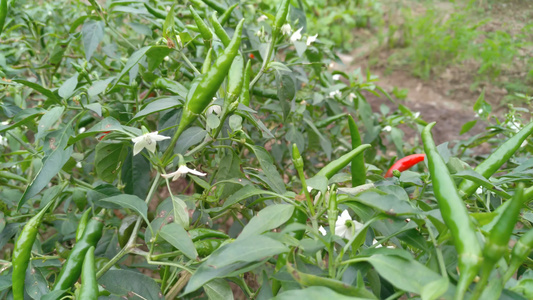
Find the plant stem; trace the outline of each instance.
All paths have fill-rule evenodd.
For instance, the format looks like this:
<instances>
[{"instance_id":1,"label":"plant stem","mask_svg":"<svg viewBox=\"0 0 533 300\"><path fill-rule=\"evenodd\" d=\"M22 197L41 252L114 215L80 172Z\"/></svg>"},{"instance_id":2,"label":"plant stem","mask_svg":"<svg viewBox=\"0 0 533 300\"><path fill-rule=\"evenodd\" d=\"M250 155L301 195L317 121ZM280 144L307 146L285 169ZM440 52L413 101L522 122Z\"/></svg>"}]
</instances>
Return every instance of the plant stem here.
<instances>
[{"instance_id":1,"label":"plant stem","mask_svg":"<svg viewBox=\"0 0 533 300\"><path fill-rule=\"evenodd\" d=\"M274 49L275 40L278 36L273 36L271 41L270 42L268 47L267 56L264 58L263 63L259 72L258 73L254 78L250 84L249 89L251 92L253 89L253 87L257 82L263 74L266 68L270 61L270 58Z\"/></svg>"}]
</instances>

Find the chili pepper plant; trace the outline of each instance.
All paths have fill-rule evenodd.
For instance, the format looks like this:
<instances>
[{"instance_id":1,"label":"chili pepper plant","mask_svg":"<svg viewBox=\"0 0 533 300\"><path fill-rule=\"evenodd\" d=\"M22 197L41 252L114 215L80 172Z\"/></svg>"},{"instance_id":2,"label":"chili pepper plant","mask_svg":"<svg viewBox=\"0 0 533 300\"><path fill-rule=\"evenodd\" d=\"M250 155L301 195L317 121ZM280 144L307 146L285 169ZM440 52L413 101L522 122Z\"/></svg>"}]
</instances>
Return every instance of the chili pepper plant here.
<instances>
[{"instance_id":1,"label":"chili pepper plant","mask_svg":"<svg viewBox=\"0 0 533 300\"><path fill-rule=\"evenodd\" d=\"M459 143L436 145L431 131L440 124L429 123L380 88L377 76L358 70L345 74L330 67L339 61L334 47L308 28L308 17L314 12L311 1L238 1L230 0L152 1L47 1L39 5L29 1L1 1L0 10L0 250L0 298L5 299L322 299L465 299L532 298L530 253L533 246L529 201L533 198L530 118L524 109L513 108L504 121L490 115L491 107L480 97L473 110L491 125L487 133ZM391 105L374 112L366 97L371 94L388 99ZM471 154L481 142L490 142L490 153L482 156ZM408 143L404 137L405 125L418 134ZM461 131L467 132L474 124L468 122Z\"/></svg>"}]
</instances>

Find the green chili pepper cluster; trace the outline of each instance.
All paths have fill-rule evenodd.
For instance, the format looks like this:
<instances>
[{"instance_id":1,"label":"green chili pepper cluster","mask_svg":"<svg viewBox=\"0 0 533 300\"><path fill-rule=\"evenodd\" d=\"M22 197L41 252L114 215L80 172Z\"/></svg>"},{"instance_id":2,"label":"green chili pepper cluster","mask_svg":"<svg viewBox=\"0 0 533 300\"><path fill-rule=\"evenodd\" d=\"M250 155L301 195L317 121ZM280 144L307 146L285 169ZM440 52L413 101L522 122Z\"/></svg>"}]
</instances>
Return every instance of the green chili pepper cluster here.
<instances>
[{"instance_id":1,"label":"green chili pepper cluster","mask_svg":"<svg viewBox=\"0 0 533 300\"><path fill-rule=\"evenodd\" d=\"M496 172L503 164L509 160L514 153L518 150L525 139L533 133L533 122L531 122L516 134L504 143L484 161L477 166L474 170L485 178L488 178ZM465 197L470 196L479 186L479 185L471 181L465 179L459 186L459 190L464 193Z\"/></svg>"},{"instance_id":2,"label":"green chili pepper cluster","mask_svg":"<svg viewBox=\"0 0 533 300\"><path fill-rule=\"evenodd\" d=\"M99 215L90 219L80 239L73 248L68 258L64 264L57 278L52 291L61 290L66 290L70 289L80 276L84 259L90 247L95 247L102 236L104 224L101 218L105 211L101 211Z\"/></svg>"},{"instance_id":3,"label":"green chili pepper cluster","mask_svg":"<svg viewBox=\"0 0 533 300\"><path fill-rule=\"evenodd\" d=\"M82 237L86 227L89 220L89 216L92 209L90 208L88 208L82 215L78 223L78 224L75 237L76 241L80 240L81 236Z\"/></svg>"},{"instance_id":4,"label":"green chili pepper cluster","mask_svg":"<svg viewBox=\"0 0 533 300\"><path fill-rule=\"evenodd\" d=\"M369 144L363 144L345 154L339 158L331 162L320 170L315 176L324 176L329 179L336 174L350 163L355 158L363 153L367 149L372 146Z\"/></svg>"},{"instance_id":5,"label":"green chili pepper cluster","mask_svg":"<svg viewBox=\"0 0 533 300\"><path fill-rule=\"evenodd\" d=\"M39 227L45 214L48 209L55 201L50 201L43 209L28 221L19 235L15 243L13 251L13 259L12 264L13 268L12 275L12 284L13 300L24 300L24 284L26 275L26 271L28 267L32 248L38 232Z\"/></svg>"},{"instance_id":6,"label":"green chili pepper cluster","mask_svg":"<svg viewBox=\"0 0 533 300\"><path fill-rule=\"evenodd\" d=\"M422 134L422 138L428 162L428 167L432 180L434 195L438 202L443 219L450 231L458 254L458 262L460 274L455 299L462 299L469 285L477 275L482 259L482 251L476 235L475 227L469 217L468 212L444 161L437 151L431 132L435 121L424 128Z\"/></svg>"}]
</instances>

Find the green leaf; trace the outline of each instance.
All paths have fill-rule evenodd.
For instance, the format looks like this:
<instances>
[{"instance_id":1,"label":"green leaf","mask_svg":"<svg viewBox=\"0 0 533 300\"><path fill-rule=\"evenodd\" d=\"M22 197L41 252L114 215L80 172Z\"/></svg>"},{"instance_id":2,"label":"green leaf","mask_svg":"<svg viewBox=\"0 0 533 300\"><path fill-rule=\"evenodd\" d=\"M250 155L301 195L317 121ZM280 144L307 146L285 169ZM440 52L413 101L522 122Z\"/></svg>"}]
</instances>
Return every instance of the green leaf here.
<instances>
[{"instance_id":1,"label":"green leaf","mask_svg":"<svg viewBox=\"0 0 533 300\"><path fill-rule=\"evenodd\" d=\"M475 126L477 122L477 120L474 120L467 122L463 125L461 129L460 134L461 135L467 132Z\"/></svg>"},{"instance_id":2,"label":"green leaf","mask_svg":"<svg viewBox=\"0 0 533 300\"><path fill-rule=\"evenodd\" d=\"M264 260L280 253L287 252L289 249L281 243L265 236L260 235L258 236L252 236L247 239L239 240L229 244L224 245L212 253L206 261L204 261L190 279L183 295L193 292L200 288L210 281L216 278L222 278L229 274L235 274L235 271L243 268L250 263Z\"/></svg>"},{"instance_id":3,"label":"green leaf","mask_svg":"<svg viewBox=\"0 0 533 300\"><path fill-rule=\"evenodd\" d=\"M232 290L229 284L226 280L220 279L215 279L210 282L206 283L203 288L209 299L210 300L233 300L234 298Z\"/></svg>"},{"instance_id":4,"label":"green leaf","mask_svg":"<svg viewBox=\"0 0 533 300\"><path fill-rule=\"evenodd\" d=\"M149 160L145 156L141 155L136 155L134 156L132 151L128 151L124 164L121 171L122 181L125 185L124 188L124 192L128 194L135 195L142 199L146 198L150 186L151 176L150 177L151 166Z\"/></svg>"},{"instance_id":5,"label":"green leaf","mask_svg":"<svg viewBox=\"0 0 533 300\"><path fill-rule=\"evenodd\" d=\"M147 60L148 66L148 71L153 72L159 65L164 59L165 57L171 53L172 49L167 46L161 45L157 46L154 46L149 49L146 53Z\"/></svg>"},{"instance_id":6,"label":"green leaf","mask_svg":"<svg viewBox=\"0 0 533 300\"><path fill-rule=\"evenodd\" d=\"M270 187L274 191L279 194L284 194L286 191L285 184L281 176L276 168L273 163L273 161L269 153L263 148L259 146L251 146L250 148L254 153L259 161L261 167L263 172L267 179L267 183Z\"/></svg>"},{"instance_id":7,"label":"green leaf","mask_svg":"<svg viewBox=\"0 0 533 300\"><path fill-rule=\"evenodd\" d=\"M180 251L191 260L195 260L197 258L198 254L190 236L180 224L176 223L171 223L166 225L160 230L159 235L173 246Z\"/></svg>"},{"instance_id":8,"label":"green leaf","mask_svg":"<svg viewBox=\"0 0 533 300\"><path fill-rule=\"evenodd\" d=\"M137 120L137 119L150 114L161 111L173 108L178 106L182 104L181 100L180 102L176 97L166 97L164 98L155 100L149 103L140 111L136 114L132 120L133 121Z\"/></svg>"},{"instance_id":9,"label":"green leaf","mask_svg":"<svg viewBox=\"0 0 533 300\"><path fill-rule=\"evenodd\" d=\"M356 201L379 210L386 214L394 216L399 215L404 215L419 214L424 212L420 210L411 206L409 202L398 199L397 197L391 194L386 194L378 193L374 191L370 191L359 194L355 199Z\"/></svg>"},{"instance_id":10,"label":"green leaf","mask_svg":"<svg viewBox=\"0 0 533 300\"><path fill-rule=\"evenodd\" d=\"M421 293L421 296L422 300L434 300L438 299L448 290L449 282L448 278L441 277L441 278L431 282L423 286Z\"/></svg>"},{"instance_id":11,"label":"green leaf","mask_svg":"<svg viewBox=\"0 0 533 300\"><path fill-rule=\"evenodd\" d=\"M246 111L245 110L242 114L245 118L249 120L254 126L262 131L264 137L271 139L275 138L274 137L274 136L271 132L265 125L262 121L250 112Z\"/></svg>"},{"instance_id":12,"label":"green leaf","mask_svg":"<svg viewBox=\"0 0 533 300\"><path fill-rule=\"evenodd\" d=\"M101 142L96 145L95 152L95 166L96 172L100 179L110 183L114 181L118 176L118 170L120 165L124 158L127 153L127 146L123 143L113 143Z\"/></svg>"},{"instance_id":13,"label":"green leaf","mask_svg":"<svg viewBox=\"0 0 533 300\"><path fill-rule=\"evenodd\" d=\"M67 99L71 97L74 92L78 83L78 73L76 72L73 76L64 82L58 90L58 93L62 98Z\"/></svg>"},{"instance_id":14,"label":"green leaf","mask_svg":"<svg viewBox=\"0 0 533 300\"><path fill-rule=\"evenodd\" d=\"M291 108L291 103L295 96L296 92L295 81L291 75L283 74L279 80L279 85L277 93L281 105L284 118L285 120L288 116Z\"/></svg>"},{"instance_id":15,"label":"green leaf","mask_svg":"<svg viewBox=\"0 0 533 300\"><path fill-rule=\"evenodd\" d=\"M331 155L333 150L332 147L331 142L326 138L325 138L315 125L314 123L315 122L310 119L304 116L304 120L311 129L316 133L319 138L319 139L321 146L325 153L329 161L331 159Z\"/></svg>"},{"instance_id":16,"label":"green leaf","mask_svg":"<svg viewBox=\"0 0 533 300\"><path fill-rule=\"evenodd\" d=\"M252 218L249 222L243 229L237 240L242 240L254 235L258 235L266 231L274 229L280 226L286 222L291 217L294 210L294 206L289 204L280 204L276 205L272 205L268 206L260 211L257 215Z\"/></svg>"},{"instance_id":17,"label":"green leaf","mask_svg":"<svg viewBox=\"0 0 533 300\"><path fill-rule=\"evenodd\" d=\"M168 12L165 21L163 25L163 37L168 40L168 39L172 39L174 36L174 17L175 19L174 12L174 5L172 5L172 6Z\"/></svg>"},{"instance_id":18,"label":"green leaf","mask_svg":"<svg viewBox=\"0 0 533 300\"><path fill-rule=\"evenodd\" d=\"M82 38L85 51L86 59L88 61L90 60L94 52L102 40L104 36L104 29L105 25L103 21L97 21L90 18L83 26L81 31L82 33Z\"/></svg>"},{"instance_id":19,"label":"green leaf","mask_svg":"<svg viewBox=\"0 0 533 300\"><path fill-rule=\"evenodd\" d=\"M489 116L491 111L492 111L492 107L489 103L485 101L484 96L484 90L483 90L473 107L474 112L481 118L486 119L488 119Z\"/></svg>"},{"instance_id":20,"label":"green leaf","mask_svg":"<svg viewBox=\"0 0 533 300\"><path fill-rule=\"evenodd\" d=\"M296 299L315 300L331 299L340 300L352 300L365 299L362 298L347 296L338 293L326 287L315 286L313 287L309 287L304 289L294 290L285 291L271 299L274 300L292 300Z\"/></svg>"},{"instance_id":21,"label":"green leaf","mask_svg":"<svg viewBox=\"0 0 533 300\"><path fill-rule=\"evenodd\" d=\"M54 101L59 104L61 104L60 98L57 96L51 91L43 87L38 84L24 80L12 80L15 82L20 83L35 90L39 92L45 96L49 99Z\"/></svg>"},{"instance_id":22,"label":"green leaf","mask_svg":"<svg viewBox=\"0 0 533 300\"><path fill-rule=\"evenodd\" d=\"M172 195L171 194L173 209L174 221L179 224L183 227L188 229L189 227L189 211L187 206L185 202L180 198L176 196Z\"/></svg>"},{"instance_id":23,"label":"green leaf","mask_svg":"<svg viewBox=\"0 0 533 300\"><path fill-rule=\"evenodd\" d=\"M144 56L149 49L151 49L151 46L146 46L136 51L131 55L126 64L117 78L113 85L109 88L107 89L109 90L113 89L120 81L124 75L132 69Z\"/></svg>"},{"instance_id":24,"label":"green leaf","mask_svg":"<svg viewBox=\"0 0 533 300\"><path fill-rule=\"evenodd\" d=\"M115 78L116 77L112 76L108 78L103 80L94 81L92 85L88 88L87 92L90 97L94 97L101 93L105 91L107 87Z\"/></svg>"},{"instance_id":25,"label":"green leaf","mask_svg":"<svg viewBox=\"0 0 533 300\"><path fill-rule=\"evenodd\" d=\"M221 123L220 119L214 114L209 114L207 117L206 123L207 127L208 130L215 129L219 127Z\"/></svg>"},{"instance_id":26,"label":"green leaf","mask_svg":"<svg viewBox=\"0 0 533 300\"><path fill-rule=\"evenodd\" d=\"M48 284L45 277L41 273L40 269L34 267L31 263L29 268L27 268L25 280L24 279L25 290L31 298L38 300L43 296L49 293Z\"/></svg>"},{"instance_id":27,"label":"green leaf","mask_svg":"<svg viewBox=\"0 0 533 300\"><path fill-rule=\"evenodd\" d=\"M190 127L181 134L175 147L175 153L185 154L186 151L192 146L198 144L203 141L207 134L207 131L199 127Z\"/></svg>"},{"instance_id":28,"label":"green leaf","mask_svg":"<svg viewBox=\"0 0 533 300\"><path fill-rule=\"evenodd\" d=\"M64 111L64 107L60 106L62 107L54 107L52 108L42 116L39 122L38 127L38 132L35 137L36 141L44 137L48 132L47 132L54 124L58 122L58 120L61 120L61 116Z\"/></svg>"},{"instance_id":29,"label":"green leaf","mask_svg":"<svg viewBox=\"0 0 533 300\"><path fill-rule=\"evenodd\" d=\"M125 131L122 125L117 120L112 117L107 117L95 125L90 129L74 137L71 137L68 142L69 145L73 144L82 139L91 136L97 135L98 133L117 130L120 131Z\"/></svg>"},{"instance_id":30,"label":"green leaf","mask_svg":"<svg viewBox=\"0 0 533 300\"><path fill-rule=\"evenodd\" d=\"M150 277L136 271L124 270L108 270L103 276L99 278L98 283L106 288L106 290L116 295L131 297L133 295L138 295L141 299L156 300L164 299L160 286ZM135 297L136 300L139 297Z\"/></svg>"},{"instance_id":31,"label":"green leaf","mask_svg":"<svg viewBox=\"0 0 533 300\"><path fill-rule=\"evenodd\" d=\"M147 212L148 208L146 202L135 195L122 194L98 200L97 205L108 208L115 208L117 206L135 211L138 214L149 224L149 221L147 217Z\"/></svg>"},{"instance_id":32,"label":"green leaf","mask_svg":"<svg viewBox=\"0 0 533 300\"><path fill-rule=\"evenodd\" d=\"M469 180L474 182L478 185L482 186L488 190L489 190L500 196L505 199L510 199L512 195L510 195L499 187L496 186L487 179L478 173L473 170L464 170L456 173L451 176L456 177L457 177Z\"/></svg>"}]
</instances>

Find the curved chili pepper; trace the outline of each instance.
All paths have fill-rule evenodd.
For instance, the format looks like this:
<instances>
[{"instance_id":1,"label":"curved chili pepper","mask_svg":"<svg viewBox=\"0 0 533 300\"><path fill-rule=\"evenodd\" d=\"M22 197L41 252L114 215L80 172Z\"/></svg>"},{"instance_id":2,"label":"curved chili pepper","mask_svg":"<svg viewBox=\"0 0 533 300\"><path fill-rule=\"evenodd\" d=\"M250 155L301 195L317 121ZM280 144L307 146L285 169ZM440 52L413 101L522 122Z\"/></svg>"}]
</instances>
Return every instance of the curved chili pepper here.
<instances>
[{"instance_id":1,"label":"curved chili pepper","mask_svg":"<svg viewBox=\"0 0 533 300\"><path fill-rule=\"evenodd\" d=\"M81 286L79 296L80 299L94 300L98 299L99 292L97 283L95 265L94 252L95 248L92 245L87 251L83 262L81 278Z\"/></svg>"},{"instance_id":2,"label":"curved chili pepper","mask_svg":"<svg viewBox=\"0 0 533 300\"><path fill-rule=\"evenodd\" d=\"M79 221L76 232L75 240L77 241L81 238L86 227L89 219L89 215L92 209L93 208L88 208L82 215Z\"/></svg>"},{"instance_id":3,"label":"curved chili pepper","mask_svg":"<svg viewBox=\"0 0 533 300\"><path fill-rule=\"evenodd\" d=\"M281 27L283 26L286 21L289 9L290 0L283 0L280 5L277 12L274 24L274 30L272 34L272 36L273 42L276 39L281 31Z\"/></svg>"},{"instance_id":4,"label":"curved chili pepper","mask_svg":"<svg viewBox=\"0 0 533 300\"><path fill-rule=\"evenodd\" d=\"M485 178L488 178L496 172L503 164L509 160L514 153L518 150L525 139L533 133L533 122L531 122L504 143L484 161L477 166L474 170ZM479 185L471 181L464 179L459 186L459 190L463 192L465 197L470 196L479 186Z\"/></svg>"},{"instance_id":5,"label":"curved chili pepper","mask_svg":"<svg viewBox=\"0 0 533 300\"><path fill-rule=\"evenodd\" d=\"M249 59L245 67L243 82L240 95L239 98L240 103L245 104L243 105L249 106L250 104L250 92L249 88L251 73L251 62Z\"/></svg>"},{"instance_id":6,"label":"curved chili pepper","mask_svg":"<svg viewBox=\"0 0 533 300\"><path fill-rule=\"evenodd\" d=\"M221 246L221 245L224 241L225 240L217 239L204 239L206 240L201 240L194 242L194 245L198 254L200 257L204 257L208 256Z\"/></svg>"},{"instance_id":7,"label":"curved chili pepper","mask_svg":"<svg viewBox=\"0 0 533 300\"><path fill-rule=\"evenodd\" d=\"M202 0L202 1L214 10L222 14L226 11L226 8L219 3L215 1L211 0Z\"/></svg>"},{"instance_id":8,"label":"curved chili pepper","mask_svg":"<svg viewBox=\"0 0 533 300\"><path fill-rule=\"evenodd\" d=\"M154 89L161 89L168 92L172 93L172 94L184 96L186 95L188 91L187 90L184 86L177 82L163 77L160 77L153 81L151 88Z\"/></svg>"},{"instance_id":9,"label":"curved chili pepper","mask_svg":"<svg viewBox=\"0 0 533 300\"><path fill-rule=\"evenodd\" d=\"M99 214L91 219L88 223L80 240L74 246L68 258L64 264L56 280L52 291L61 290L67 290L71 288L73 284L77 281L80 275L85 255L91 246L95 247L102 236L104 224L101 218L104 213L103 209Z\"/></svg>"},{"instance_id":10,"label":"curved chili pepper","mask_svg":"<svg viewBox=\"0 0 533 300\"><path fill-rule=\"evenodd\" d=\"M422 136L424 147L428 160L428 167L432 179L434 195L437 200L443 219L450 231L458 254L458 263L460 274L455 295L455 299L462 299L469 285L477 275L482 259L482 250L477 238L475 229L473 224L469 217L468 212L462 199L459 195L454 182L444 161L438 152L432 136L431 130L435 124L435 122L429 124L423 129Z\"/></svg>"},{"instance_id":11,"label":"curved chili pepper","mask_svg":"<svg viewBox=\"0 0 533 300\"><path fill-rule=\"evenodd\" d=\"M530 254L533 248L533 229L529 229L526 233L521 236L514 246L512 250L508 269L503 277L503 283L507 282L513 275L520 266L526 259Z\"/></svg>"},{"instance_id":12,"label":"curved chili pepper","mask_svg":"<svg viewBox=\"0 0 533 300\"><path fill-rule=\"evenodd\" d=\"M211 48L209 48L208 53L207 51L206 57L202 66L201 72L202 74L206 74L209 70L211 66L213 53L213 49Z\"/></svg>"},{"instance_id":13,"label":"curved chili pepper","mask_svg":"<svg viewBox=\"0 0 533 300\"><path fill-rule=\"evenodd\" d=\"M239 4L240 3L236 3L231 6L223 13L219 19L219 22L223 27L225 24L230 18L233 11Z\"/></svg>"},{"instance_id":14,"label":"curved chili pepper","mask_svg":"<svg viewBox=\"0 0 533 300\"><path fill-rule=\"evenodd\" d=\"M353 187L365 184L366 182L366 169L363 155L358 155L352 159L351 164L352 185ZM348 120L351 137L352 149L355 149L363 144L362 143L357 124L351 116Z\"/></svg>"},{"instance_id":15,"label":"curved chili pepper","mask_svg":"<svg viewBox=\"0 0 533 300\"><path fill-rule=\"evenodd\" d=\"M206 24L203 20L194 9L192 6L189 6L189 10L190 10L194 20L202 37L207 44L210 44L213 37L213 34Z\"/></svg>"},{"instance_id":16,"label":"curved chili pepper","mask_svg":"<svg viewBox=\"0 0 533 300\"><path fill-rule=\"evenodd\" d=\"M209 105L217 91L227 75L234 59L237 55L239 49L244 21L244 19L239 22L236 28L233 38L231 42L220 56L216 59L215 63L206 74L202 76L192 84L187 96L179 126L177 131L182 131L192 122L196 119L198 114L199 114Z\"/></svg>"},{"instance_id":17,"label":"curved chili pepper","mask_svg":"<svg viewBox=\"0 0 533 300\"><path fill-rule=\"evenodd\" d=\"M118 239L120 247L124 247L127 243L130 237L134 227L137 220L137 216L135 215L132 215L125 217L122 221L120 226L118 230Z\"/></svg>"},{"instance_id":18,"label":"curved chili pepper","mask_svg":"<svg viewBox=\"0 0 533 300\"><path fill-rule=\"evenodd\" d=\"M12 264L13 268L12 275L12 291L14 300L24 300L24 284L26 275L26 271L28 267L32 248L37 235L40 224L46 212L55 201L50 201L43 209L29 220L28 221L19 235L15 243L13 251L13 257Z\"/></svg>"},{"instance_id":19,"label":"curved chili pepper","mask_svg":"<svg viewBox=\"0 0 533 300\"><path fill-rule=\"evenodd\" d=\"M363 144L354 149L335 160L331 162L320 170L315 176L324 176L329 180L333 175L337 174L340 170L347 166L354 158L361 154L367 149L371 147L371 144Z\"/></svg>"},{"instance_id":20,"label":"curved chili pepper","mask_svg":"<svg viewBox=\"0 0 533 300\"><path fill-rule=\"evenodd\" d=\"M188 231L188 233L191 238L193 242L207 238L215 238L228 239L229 237L228 235L223 232L217 230L205 228L196 228Z\"/></svg>"},{"instance_id":21,"label":"curved chili pepper","mask_svg":"<svg viewBox=\"0 0 533 300\"><path fill-rule=\"evenodd\" d=\"M215 33L221 41L224 46L226 47L230 44L231 40L229 36L226 32L223 27L219 22L216 15L215 11L209 18L210 21Z\"/></svg>"},{"instance_id":22,"label":"curved chili pepper","mask_svg":"<svg viewBox=\"0 0 533 300\"><path fill-rule=\"evenodd\" d=\"M239 53L234 59L229 72L228 77L228 83L227 92L224 105L227 107L237 99L240 95L243 84L244 74L244 60L243 56Z\"/></svg>"},{"instance_id":23,"label":"curved chili pepper","mask_svg":"<svg viewBox=\"0 0 533 300\"><path fill-rule=\"evenodd\" d=\"M399 160L392 165L386 173L384 177L386 177L384 178L392 177L394 169L399 171L402 172L412 167L425 159L426 154L413 154L405 157Z\"/></svg>"},{"instance_id":24,"label":"curved chili pepper","mask_svg":"<svg viewBox=\"0 0 533 300\"><path fill-rule=\"evenodd\" d=\"M167 15L166 12L160 10L150 6L150 5L145 2L143 3L148 12L154 16L154 17L165 20Z\"/></svg>"},{"instance_id":25,"label":"curved chili pepper","mask_svg":"<svg viewBox=\"0 0 533 300\"><path fill-rule=\"evenodd\" d=\"M5 22L7 16L8 6L8 0L1 0L0 3L0 34L2 33Z\"/></svg>"}]
</instances>

